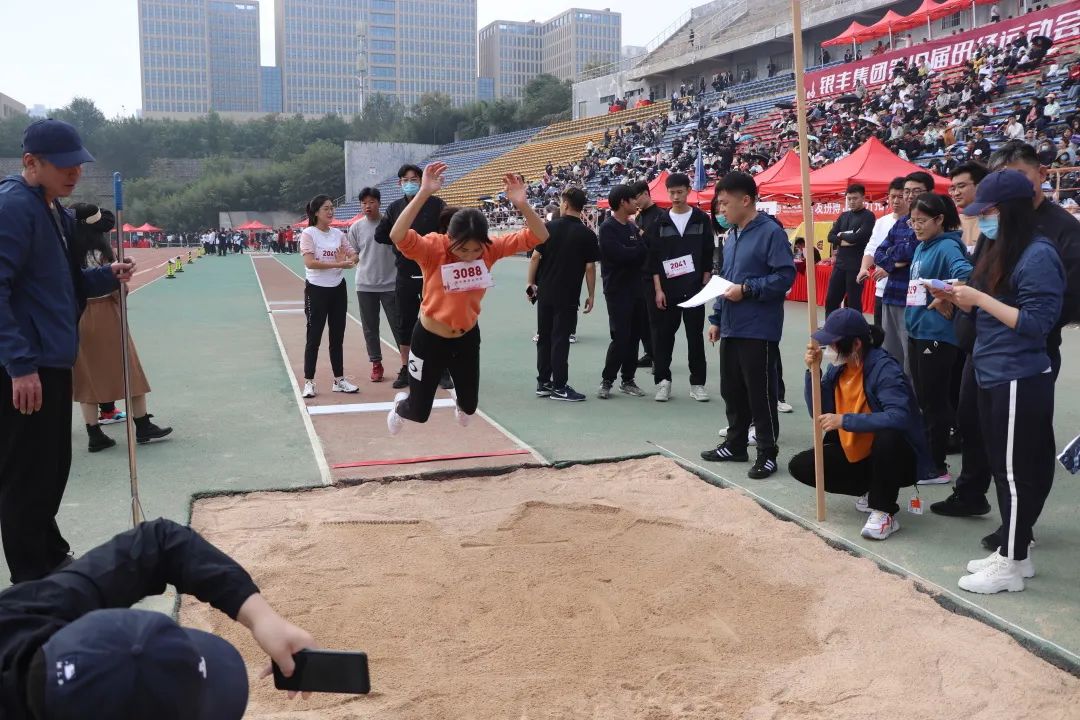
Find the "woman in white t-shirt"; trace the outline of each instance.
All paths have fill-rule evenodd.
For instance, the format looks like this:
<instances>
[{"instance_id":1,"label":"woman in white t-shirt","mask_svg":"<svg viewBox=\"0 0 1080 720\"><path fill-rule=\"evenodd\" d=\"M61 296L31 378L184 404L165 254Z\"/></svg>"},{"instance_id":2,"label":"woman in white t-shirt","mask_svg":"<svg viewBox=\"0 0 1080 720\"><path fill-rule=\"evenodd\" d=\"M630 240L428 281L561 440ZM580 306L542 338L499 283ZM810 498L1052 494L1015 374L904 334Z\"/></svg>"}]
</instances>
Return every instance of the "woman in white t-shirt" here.
<instances>
[{"instance_id":1,"label":"woman in white t-shirt","mask_svg":"<svg viewBox=\"0 0 1080 720\"><path fill-rule=\"evenodd\" d=\"M330 226L334 216L334 203L328 195L317 195L306 206L309 225L301 234L300 249L306 270L304 297L307 326L304 365L305 384L302 395L306 398L314 397L316 393L314 378L318 353L321 343L324 324L329 326L329 352L334 378L333 392L357 393L359 388L344 377L343 362L343 345L348 299L343 270L357 266L357 260L343 232Z\"/></svg>"}]
</instances>

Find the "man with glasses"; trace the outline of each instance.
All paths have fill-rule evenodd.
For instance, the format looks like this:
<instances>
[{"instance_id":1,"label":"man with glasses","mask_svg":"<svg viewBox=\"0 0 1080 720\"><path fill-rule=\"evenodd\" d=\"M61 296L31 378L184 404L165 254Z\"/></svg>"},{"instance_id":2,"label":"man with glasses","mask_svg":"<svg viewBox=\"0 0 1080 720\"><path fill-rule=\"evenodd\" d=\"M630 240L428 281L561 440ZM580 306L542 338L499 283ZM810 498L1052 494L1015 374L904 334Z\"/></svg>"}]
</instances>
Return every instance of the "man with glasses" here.
<instances>
[{"instance_id":1,"label":"man with glasses","mask_svg":"<svg viewBox=\"0 0 1080 720\"><path fill-rule=\"evenodd\" d=\"M910 377L910 366L907 355L908 340L905 314L909 284L910 264L919 242L910 223L910 207L921 194L933 191L935 181L927 172L915 171L904 178L903 196L906 213L897 220L875 252L874 265L889 274L882 298L883 311L882 316L885 339L883 346L891 355L902 363L906 374Z\"/></svg>"},{"instance_id":2,"label":"man with glasses","mask_svg":"<svg viewBox=\"0 0 1080 720\"><path fill-rule=\"evenodd\" d=\"M949 193L959 212L970 204L974 202L976 187L988 173L987 167L977 162L970 161L955 168L950 174L951 182ZM969 252L973 252L979 235L977 217L965 216L961 212L960 216L962 232L962 239Z\"/></svg>"}]
</instances>

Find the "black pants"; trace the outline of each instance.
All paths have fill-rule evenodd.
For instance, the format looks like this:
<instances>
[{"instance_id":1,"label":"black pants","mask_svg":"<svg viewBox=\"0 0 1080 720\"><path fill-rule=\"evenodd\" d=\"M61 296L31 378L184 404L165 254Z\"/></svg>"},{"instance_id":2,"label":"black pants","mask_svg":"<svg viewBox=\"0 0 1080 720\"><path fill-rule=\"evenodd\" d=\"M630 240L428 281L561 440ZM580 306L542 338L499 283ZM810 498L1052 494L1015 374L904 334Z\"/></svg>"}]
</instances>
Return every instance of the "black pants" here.
<instances>
[{"instance_id":1,"label":"black pants","mask_svg":"<svg viewBox=\"0 0 1080 720\"><path fill-rule=\"evenodd\" d=\"M1054 380L1050 372L987 389L979 388L978 409L989 461L996 487L1002 523L999 529L1000 553L1014 560L1022 560L1027 557L1032 531L1052 486L1055 469L1055 446L1053 432Z\"/></svg>"},{"instance_id":2,"label":"black pants","mask_svg":"<svg viewBox=\"0 0 1080 720\"><path fill-rule=\"evenodd\" d=\"M396 278L395 288L399 325L395 332L396 337L402 339L398 343L407 344L413 336L419 315L422 297L423 280L399 272Z\"/></svg>"},{"instance_id":3,"label":"black pants","mask_svg":"<svg viewBox=\"0 0 1080 720\"><path fill-rule=\"evenodd\" d=\"M882 306L882 297L875 295L874 316L874 326L883 327L882 322L882 317L883 313Z\"/></svg>"},{"instance_id":4,"label":"black pants","mask_svg":"<svg viewBox=\"0 0 1080 720\"><path fill-rule=\"evenodd\" d=\"M655 288L652 275L642 280L642 295L643 301L646 311L644 318L644 323L641 333L640 341L643 351L643 356L654 357L654 343L655 329L653 325L653 311L655 308Z\"/></svg>"},{"instance_id":5,"label":"black pants","mask_svg":"<svg viewBox=\"0 0 1080 720\"><path fill-rule=\"evenodd\" d=\"M987 494L992 478L992 474L983 437L979 409L979 390L976 380L973 360L969 354L964 365L956 417L957 425L962 438L962 469L955 482L955 491L967 502L977 502Z\"/></svg>"},{"instance_id":6,"label":"black pants","mask_svg":"<svg viewBox=\"0 0 1080 720\"><path fill-rule=\"evenodd\" d=\"M537 309L538 332L537 355L538 384L551 383L557 390L565 387L568 381L569 338L573 332L577 317L577 308L573 306L557 306L538 302Z\"/></svg>"},{"instance_id":7,"label":"black pants","mask_svg":"<svg viewBox=\"0 0 1080 720\"><path fill-rule=\"evenodd\" d=\"M754 424L759 451L776 451L779 428L777 401L776 363L773 357L778 354L778 343L763 340L742 338L723 338L720 344L721 395L725 401L728 424L727 445L737 452L747 448L749 427Z\"/></svg>"},{"instance_id":8,"label":"black pants","mask_svg":"<svg viewBox=\"0 0 1080 720\"><path fill-rule=\"evenodd\" d=\"M783 377L783 372L782 357L780 352L776 352L774 355L775 373L777 384L777 397L779 402L786 402L786 388Z\"/></svg>"},{"instance_id":9,"label":"black pants","mask_svg":"<svg viewBox=\"0 0 1080 720\"><path fill-rule=\"evenodd\" d=\"M857 279L860 269L857 263L854 267L834 267L830 278L826 296L825 309L826 317L841 307L841 302L845 302L845 306L862 312L863 285Z\"/></svg>"},{"instance_id":10,"label":"black pants","mask_svg":"<svg viewBox=\"0 0 1080 720\"><path fill-rule=\"evenodd\" d=\"M1062 333L1063 327L1060 325L1051 330L1047 337L1047 353L1051 362L1052 377L1055 383L1059 374L1062 360L1061 355Z\"/></svg>"},{"instance_id":11,"label":"black pants","mask_svg":"<svg viewBox=\"0 0 1080 720\"><path fill-rule=\"evenodd\" d=\"M602 378L605 382L613 383L617 375L621 374L623 382L632 382L635 376L637 363L637 347L644 324L645 309L642 300L635 293L623 293L605 294L609 323L609 330L611 341L608 348Z\"/></svg>"},{"instance_id":12,"label":"black pants","mask_svg":"<svg viewBox=\"0 0 1080 720\"><path fill-rule=\"evenodd\" d=\"M392 291L380 292L357 291L357 297L361 323L370 362L382 362L382 348L379 330L380 322L380 306L386 315L388 323L398 345L403 344L398 334L400 327L400 320L398 316L396 301L396 293Z\"/></svg>"},{"instance_id":13,"label":"black pants","mask_svg":"<svg viewBox=\"0 0 1080 720\"><path fill-rule=\"evenodd\" d=\"M951 401L951 389L954 362L959 351L956 346L944 342L920 340L909 337L908 354L914 389L926 426L930 452L935 469L944 469L945 465L949 430L952 425L954 417Z\"/></svg>"},{"instance_id":14,"label":"black pants","mask_svg":"<svg viewBox=\"0 0 1080 720\"><path fill-rule=\"evenodd\" d=\"M421 424L428 420L439 384L444 372L448 370L454 379L457 406L466 414L473 415L477 409L480 371L479 358L481 337L478 326L458 338L448 339L431 333L418 322L415 327L411 342L408 368L409 374L409 397L397 404L397 412L401 417Z\"/></svg>"},{"instance_id":15,"label":"black pants","mask_svg":"<svg viewBox=\"0 0 1080 720\"><path fill-rule=\"evenodd\" d=\"M900 431L887 430L875 433L871 456L854 464L848 460L835 432L827 433L823 447L825 492L855 496L868 495L868 504L871 509L893 514L899 511L897 500L900 488L914 485L917 479L915 453ZM814 452L812 448L794 456L789 463L789 472L796 480L811 487L815 486Z\"/></svg>"},{"instance_id":16,"label":"black pants","mask_svg":"<svg viewBox=\"0 0 1080 720\"><path fill-rule=\"evenodd\" d=\"M227 252L227 245L222 243L218 243L218 251L217 256L226 256Z\"/></svg>"},{"instance_id":17,"label":"black pants","mask_svg":"<svg viewBox=\"0 0 1080 720\"><path fill-rule=\"evenodd\" d=\"M324 287L305 282L305 313L307 321L304 360L304 379L314 379L324 325L329 327L329 352L333 375L337 378L343 377L343 344L348 300L346 284L343 279L340 284L334 287Z\"/></svg>"},{"instance_id":18,"label":"black pants","mask_svg":"<svg viewBox=\"0 0 1080 720\"><path fill-rule=\"evenodd\" d=\"M672 298L665 310L658 309L653 302L650 317L653 334L653 369L654 379L657 384L664 380L671 381L672 376L670 368L675 339L679 326L683 325L687 343L690 378L690 385L704 385L706 381L707 365L704 341L705 307L680 308Z\"/></svg>"},{"instance_id":19,"label":"black pants","mask_svg":"<svg viewBox=\"0 0 1080 720\"><path fill-rule=\"evenodd\" d=\"M12 382L7 373L0 368L0 536L13 583L35 580L45 576L62 562L71 549L57 527L56 518L66 486L71 462L72 370L41 368L38 372L42 388L42 408L29 415L22 415L12 403Z\"/></svg>"}]
</instances>

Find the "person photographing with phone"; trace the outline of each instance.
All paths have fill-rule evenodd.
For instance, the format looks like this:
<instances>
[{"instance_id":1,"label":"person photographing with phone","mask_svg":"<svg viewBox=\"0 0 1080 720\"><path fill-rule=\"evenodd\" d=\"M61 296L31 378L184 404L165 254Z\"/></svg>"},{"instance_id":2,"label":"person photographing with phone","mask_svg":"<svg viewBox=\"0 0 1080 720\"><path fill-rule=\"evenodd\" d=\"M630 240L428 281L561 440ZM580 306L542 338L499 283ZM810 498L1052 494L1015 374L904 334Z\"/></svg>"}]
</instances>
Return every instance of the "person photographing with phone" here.
<instances>
[{"instance_id":1,"label":"person photographing with phone","mask_svg":"<svg viewBox=\"0 0 1080 720\"><path fill-rule=\"evenodd\" d=\"M489 239L487 221L482 212L472 208L458 210L450 220L446 234L434 233L422 236L411 227L423 205L442 187L447 165L437 161L425 168L418 191L393 224L389 236L402 255L418 263L423 275L423 300L420 310L420 321L413 330L408 361L409 393L397 393L387 419L390 435L398 435L407 420L424 424L428 419L443 372L449 371L456 384L455 418L462 427L469 424L478 404L480 335L478 319L485 291L494 285L490 271L495 262L504 257L534 248L548 240L549 233L544 223L527 201L525 185L518 175L509 173L504 176L505 195L526 221L526 230Z\"/></svg>"}]
</instances>

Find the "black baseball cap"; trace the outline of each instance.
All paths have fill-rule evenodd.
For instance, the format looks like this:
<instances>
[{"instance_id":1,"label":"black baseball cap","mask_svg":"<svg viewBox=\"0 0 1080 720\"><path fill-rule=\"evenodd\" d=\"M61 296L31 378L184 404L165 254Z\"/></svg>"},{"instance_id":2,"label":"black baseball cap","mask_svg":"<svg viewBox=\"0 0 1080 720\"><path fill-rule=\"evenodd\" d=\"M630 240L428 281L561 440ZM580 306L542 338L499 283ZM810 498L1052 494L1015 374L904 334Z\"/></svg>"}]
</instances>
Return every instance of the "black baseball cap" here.
<instances>
[{"instance_id":1,"label":"black baseball cap","mask_svg":"<svg viewBox=\"0 0 1080 720\"><path fill-rule=\"evenodd\" d=\"M812 334L812 338L822 345L831 345L844 338L859 337L865 337L870 335L870 327L861 312L853 308L842 308L835 311L828 316L822 328Z\"/></svg>"},{"instance_id":2,"label":"black baseball cap","mask_svg":"<svg viewBox=\"0 0 1080 720\"><path fill-rule=\"evenodd\" d=\"M78 131L68 123L50 118L33 122L25 130L23 136L23 152L41 156L50 163L60 168L69 168L96 160L85 148Z\"/></svg>"},{"instance_id":3,"label":"black baseball cap","mask_svg":"<svg viewBox=\"0 0 1080 720\"><path fill-rule=\"evenodd\" d=\"M975 201L963 209L963 213L968 216L978 216L987 209L1004 201L1016 199L1033 199L1035 195L1035 189L1028 177L1019 171L1010 169L1003 169L988 174L977 186Z\"/></svg>"},{"instance_id":4,"label":"black baseball cap","mask_svg":"<svg viewBox=\"0 0 1080 720\"><path fill-rule=\"evenodd\" d=\"M182 720L241 720L248 701L248 676L240 653L229 642L208 633L182 627L162 613L130 609L107 609L90 612L54 634L43 646L45 674L44 706L47 718L59 720L91 718L103 720L137 717Z\"/></svg>"}]
</instances>

